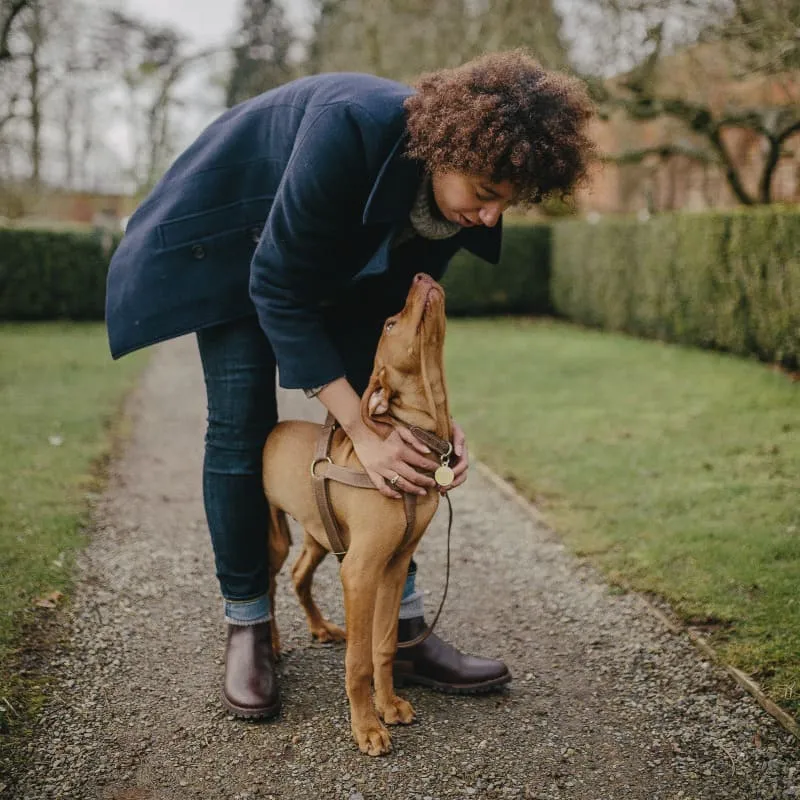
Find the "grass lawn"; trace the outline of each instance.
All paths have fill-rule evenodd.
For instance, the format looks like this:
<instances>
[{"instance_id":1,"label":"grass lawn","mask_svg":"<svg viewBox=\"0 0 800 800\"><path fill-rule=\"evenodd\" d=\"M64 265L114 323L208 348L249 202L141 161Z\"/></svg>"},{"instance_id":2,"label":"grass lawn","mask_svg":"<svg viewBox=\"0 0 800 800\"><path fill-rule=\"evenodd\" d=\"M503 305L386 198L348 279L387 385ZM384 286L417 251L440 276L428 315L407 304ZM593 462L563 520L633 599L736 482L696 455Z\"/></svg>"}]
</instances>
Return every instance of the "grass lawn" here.
<instances>
[{"instance_id":1,"label":"grass lawn","mask_svg":"<svg viewBox=\"0 0 800 800\"><path fill-rule=\"evenodd\" d=\"M0 734L15 726L15 717L24 721L33 698L30 691L21 688L13 669L23 629L32 635L45 610L35 607L35 601L54 592L67 592L75 553L85 542L83 531L90 496L99 488L102 478L101 462L111 446L111 425L117 416L123 396L132 385L146 359L133 356L116 363L111 361L102 324L0 324Z\"/></svg>"},{"instance_id":2,"label":"grass lawn","mask_svg":"<svg viewBox=\"0 0 800 800\"><path fill-rule=\"evenodd\" d=\"M776 701L795 714L800 711L800 385L762 364L722 355L582 329L557 322L506 320L452 321L448 329L447 372L454 417L465 427L473 453L532 498L572 549L598 566L613 584L664 596L685 620L711 624L711 638L724 659L757 678Z\"/></svg>"}]
</instances>

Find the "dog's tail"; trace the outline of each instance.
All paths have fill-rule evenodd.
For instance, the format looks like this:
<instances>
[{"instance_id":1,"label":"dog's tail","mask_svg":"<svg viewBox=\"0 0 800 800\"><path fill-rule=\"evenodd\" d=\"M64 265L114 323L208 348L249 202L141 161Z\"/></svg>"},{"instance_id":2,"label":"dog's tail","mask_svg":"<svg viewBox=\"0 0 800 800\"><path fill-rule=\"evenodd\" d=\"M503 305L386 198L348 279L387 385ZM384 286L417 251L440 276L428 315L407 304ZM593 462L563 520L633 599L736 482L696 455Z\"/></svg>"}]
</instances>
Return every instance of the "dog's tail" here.
<instances>
[{"instance_id":1,"label":"dog's tail","mask_svg":"<svg viewBox=\"0 0 800 800\"><path fill-rule=\"evenodd\" d=\"M270 518L268 536L268 547L270 570L271 574L277 574L280 570L288 555L292 542L291 535L285 512L270 503Z\"/></svg>"},{"instance_id":2,"label":"dog's tail","mask_svg":"<svg viewBox=\"0 0 800 800\"><path fill-rule=\"evenodd\" d=\"M281 651L280 639L276 619L275 599L276 579L288 555L292 543L290 530L285 513L270 502L270 510L268 534L269 574L269 596L272 615L271 633L274 658L279 659Z\"/></svg>"}]
</instances>

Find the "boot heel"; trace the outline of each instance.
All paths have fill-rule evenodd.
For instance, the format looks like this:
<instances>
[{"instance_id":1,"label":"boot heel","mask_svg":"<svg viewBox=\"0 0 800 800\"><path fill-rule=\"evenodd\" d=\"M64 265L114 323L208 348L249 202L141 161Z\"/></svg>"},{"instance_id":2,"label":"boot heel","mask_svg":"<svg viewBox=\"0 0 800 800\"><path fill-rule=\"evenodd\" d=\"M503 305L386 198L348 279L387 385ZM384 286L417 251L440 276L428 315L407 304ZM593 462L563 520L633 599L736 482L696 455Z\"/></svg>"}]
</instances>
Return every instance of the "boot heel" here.
<instances>
[{"instance_id":1,"label":"boot heel","mask_svg":"<svg viewBox=\"0 0 800 800\"><path fill-rule=\"evenodd\" d=\"M405 677L404 673L397 671L393 671L393 684L395 688L403 688L409 685L409 684Z\"/></svg>"}]
</instances>

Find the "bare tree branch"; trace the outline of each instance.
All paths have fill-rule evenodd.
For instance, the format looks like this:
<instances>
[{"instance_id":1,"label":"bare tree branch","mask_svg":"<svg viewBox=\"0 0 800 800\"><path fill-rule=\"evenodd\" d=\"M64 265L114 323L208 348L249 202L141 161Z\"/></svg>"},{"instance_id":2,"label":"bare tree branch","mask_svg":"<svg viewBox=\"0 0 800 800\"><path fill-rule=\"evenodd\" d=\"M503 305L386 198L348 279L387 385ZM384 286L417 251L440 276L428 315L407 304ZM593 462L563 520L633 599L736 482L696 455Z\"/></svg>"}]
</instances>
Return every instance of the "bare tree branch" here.
<instances>
[{"instance_id":1,"label":"bare tree branch","mask_svg":"<svg viewBox=\"0 0 800 800\"><path fill-rule=\"evenodd\" d=\"M651 156L656 156L661 159L666 159L677 156L684 157L703 164L719 164L720 160L712 154L700 149L670 144L664 144L651 147L624 151L616 154L604 154L600 160L605 162L619 165L634 164L640 163Z\"/></svg>"},{"instance_id":2,"label":"bare tree branch","mask_svg":"<svg viewBox=\"0 0 800 800\"><path fill-rule=\"evenodd\" d=\"M732 190L743 205L752 205L756 203L756 199L751 196L744 187L735 163L723 141L721 131L718 127L710 133L709 140L719 156L723 166L726 178Z\"/></svg>"},{"instance_id":3,"label":"bare tree branch","mask_svg":"<svg viewBox=\"0 0 800 800\"><path fill-rule=\"evenodd\" d=\"M12 25L15 19L29 3L31 0L12 0L10 9L0 28L0 63L11 59L12 55L9 48L9 42Z\"/></svg>"},{"instance_id":4,"label":"bare tree branch","mask_svg":"<svg viewBox=\"0 0 800 800\"><path fill-rule=\"evenodd\" d=\"M0 117L0 134L7 123L16 118L16 105L17 97L16 95L9 99L8 107L8 111Z\"/></svg>"},{"instance_id":5,"label":"bare tree branch","mask_svg":"<svg viewBox=\"0 0 800 800\"><path fill-rule=\"evenodd\" d=\"M148 116L149 139L150 143L149 162L146 172L145 185L149 187L154 184L161 166L159 160L163 153L166 142L168 130L168 114L170 102L170 91L182 76L187 67L197 62L211 57L219 52L222 48L209 48L181 58L172 65L161 80L157 96L149 109Z\"/></svg>"},{"instance_id":6,"label":"bare tree branch","mask_svg":"<svg viewBox=\"0 0 800 800\"><path fill-rule=\"evenodd\" d=\"M783 143L794 134L800 132L800 120L798 120L788 126L777 136L769 140L770 145L759 184L759 195L762 203L769 203L772 196L772 183L774 175L783 152Z\"/></svg>"},{"instance_id":7,"label":"bare tree branch","mask_svg":"<svg viewBox=\"0 0 800 800\"><path fill-rule=\"evenodd\" d=\"M786 127L776 138L777 142L782 145L786 140L796 133L800 132L800 118Z\"/></svg>"}]
</instances>

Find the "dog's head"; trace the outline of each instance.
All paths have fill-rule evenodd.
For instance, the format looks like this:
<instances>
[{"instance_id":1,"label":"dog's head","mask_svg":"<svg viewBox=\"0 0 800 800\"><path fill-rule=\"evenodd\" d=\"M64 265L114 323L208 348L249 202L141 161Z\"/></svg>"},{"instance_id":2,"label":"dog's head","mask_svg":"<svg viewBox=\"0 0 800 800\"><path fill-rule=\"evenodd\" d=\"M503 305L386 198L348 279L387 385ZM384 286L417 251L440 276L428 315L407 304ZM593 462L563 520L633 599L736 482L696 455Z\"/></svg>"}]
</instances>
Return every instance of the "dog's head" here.
<instances>
[{"instance_id":1,"label":"dog's head","mask_svg":"<svg viewBox=\"0 0 800 800\"><path fill-rule=\"evenodd\" d=\"M375 421L390 413L408 425L415 425L433 431L446 440L451 439L451 427L443 367L443 350L446 324L444 294L442 287L428 275L420 272L413 280L403 310L386 320L377 349L370 383L362 398L362 417L367 424L375 428Z\"/></svg>"}]
</instances>

